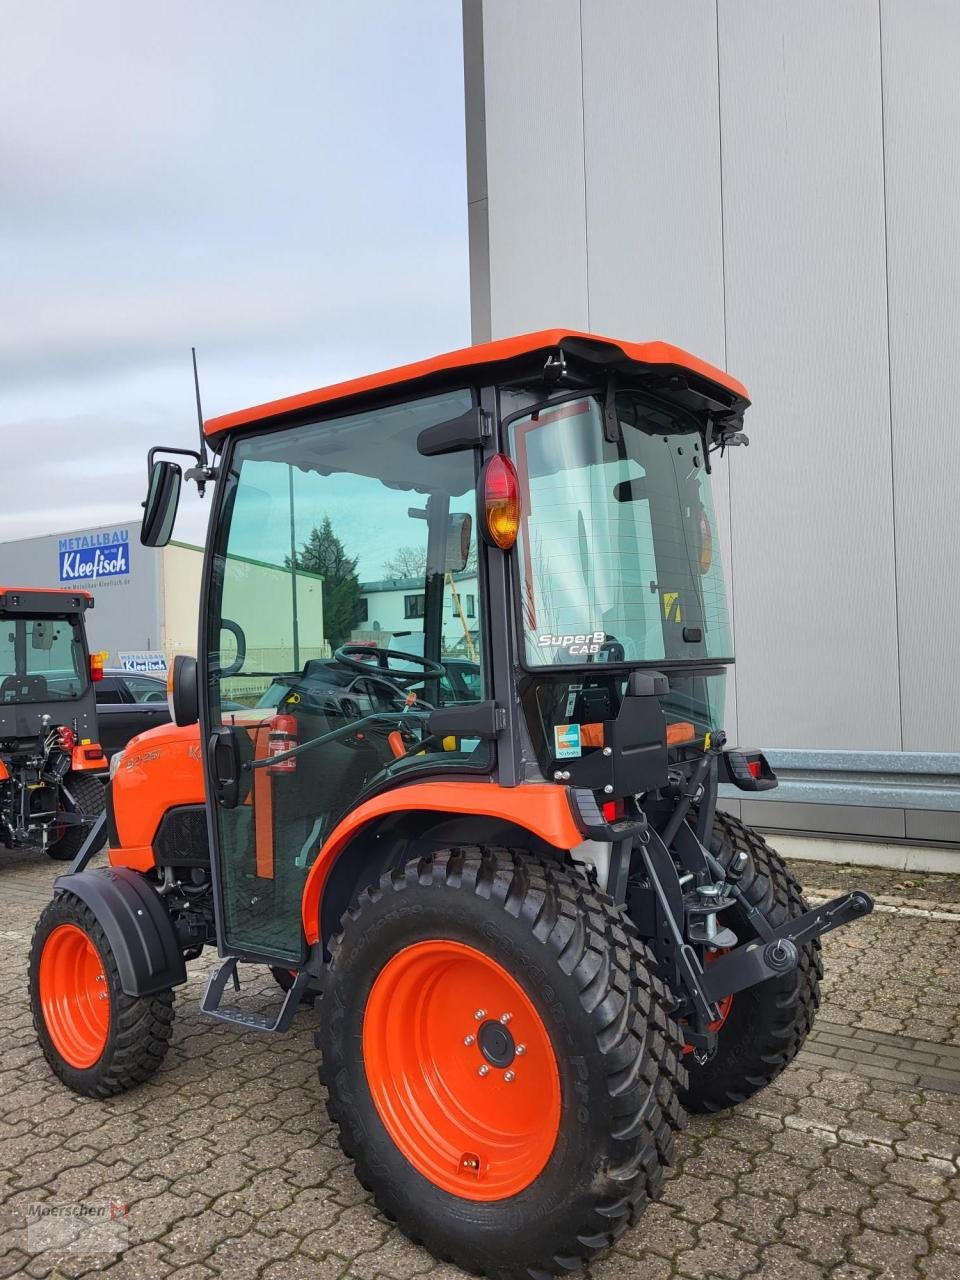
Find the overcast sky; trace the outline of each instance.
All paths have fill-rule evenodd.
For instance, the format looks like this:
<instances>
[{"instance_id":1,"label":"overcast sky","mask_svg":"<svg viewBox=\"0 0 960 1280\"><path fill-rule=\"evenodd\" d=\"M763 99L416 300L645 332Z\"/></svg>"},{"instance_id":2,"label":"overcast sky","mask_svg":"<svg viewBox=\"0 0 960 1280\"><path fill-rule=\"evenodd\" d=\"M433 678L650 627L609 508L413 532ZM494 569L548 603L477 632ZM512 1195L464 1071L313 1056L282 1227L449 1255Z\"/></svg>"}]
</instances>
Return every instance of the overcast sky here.
<instances>
[{"instance_id":1,"label":"overcast sky","mask_svg":"<svg viewBox=\"0 0 960 1280\"><path fill-rule=\"evenodd\" d=\"M154 442L193 446L196 430L189 348L197 345L206 417L468 343L469 316L460 0L168 0L151 6L123 0L44 0L39 4L4 5L0 70L0 541L137 519L145 487L145 451ZM175 537L202 541L206 510L190 489L182 504Z\"/></svg>"}]
</instances>

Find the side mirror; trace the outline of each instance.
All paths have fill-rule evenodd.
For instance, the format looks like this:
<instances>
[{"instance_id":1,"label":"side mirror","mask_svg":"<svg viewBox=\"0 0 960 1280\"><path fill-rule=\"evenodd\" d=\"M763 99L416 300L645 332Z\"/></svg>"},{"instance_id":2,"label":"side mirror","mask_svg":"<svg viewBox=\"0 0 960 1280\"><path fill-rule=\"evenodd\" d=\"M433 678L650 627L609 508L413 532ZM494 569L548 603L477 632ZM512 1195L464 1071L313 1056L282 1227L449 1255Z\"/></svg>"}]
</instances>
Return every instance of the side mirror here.
<instances>
[{"instance_id":1,"label":"side mirror","mask_svg":"<svg viewBox=\"0 0 960 1280\"><path fill-rule=\"evenodd\" d=\"M472 533L472 516L468 513L450 513L448 517L445 550L445 560L444 573L461 572L466 568L470 553Z\"/></svg>"},{"instance_id":2,"label":"side mirror","mask_svg":"<svg viewBox=\"0 0 960 1280\"><path fill-rule=\"evenodd\" d=\"M168 692L168 704L172 718L175 724L182 727L197 723L199 716L197 672L197 663L195 658L184 655L176 655L168 672L167 688Z\"/></svg>"},{"instance_id":3,"label":"side mirror","mask_svg":"<svg viewBox=\"0 0 960 1280\"><path fill-rule=\"evenodd\" d=\"M155 547L166 546L170 539L177 511L181 487L182 473L179 465L169 461L157 460L151 468L148 492L145 502L141 533L141 542L144 546Z\"/></svg>"}]
</instances>

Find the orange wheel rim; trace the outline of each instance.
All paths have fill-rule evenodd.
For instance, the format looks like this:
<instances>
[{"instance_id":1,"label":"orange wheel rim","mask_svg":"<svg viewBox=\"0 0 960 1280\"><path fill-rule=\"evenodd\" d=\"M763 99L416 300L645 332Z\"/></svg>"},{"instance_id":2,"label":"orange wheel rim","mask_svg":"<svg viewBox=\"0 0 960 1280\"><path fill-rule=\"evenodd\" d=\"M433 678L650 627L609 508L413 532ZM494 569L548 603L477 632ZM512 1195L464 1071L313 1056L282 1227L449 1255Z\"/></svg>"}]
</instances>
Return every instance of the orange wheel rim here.
<instances>
[{"instance_id":1,"label":"orange wheel rim","mask_svg":"<svg viewBox=\"0 0 960 1280\"><path fill-rule=\"evenodd\" d=\"M519 1194L539 1176L553 1152L560 1124L561 1090L555 1053L543 1021L522 986L496 961L470 946L445 939L415 943L396 954L380 972L371 990L363 1021L363 1056L367 1081L380 1118L397 1148L417 1171L444 1191L472 1201L495 1201Z\"/></svg>"},{"instance_id":2,"label":"orange wheel rim","mask_svg":"<svg viewBox=\"0 0 960 1280\"><path fill-rule=\"evenodd\" d=\"M39 963L39 991L43 1019L55 1049L71 1067L85 1069L94 1065L102 1055L108 1038L110 1019L110 1004L102 958L87 934L77 925L63 924L53 929L44 943Z\"/></svg>"}]
</instances>

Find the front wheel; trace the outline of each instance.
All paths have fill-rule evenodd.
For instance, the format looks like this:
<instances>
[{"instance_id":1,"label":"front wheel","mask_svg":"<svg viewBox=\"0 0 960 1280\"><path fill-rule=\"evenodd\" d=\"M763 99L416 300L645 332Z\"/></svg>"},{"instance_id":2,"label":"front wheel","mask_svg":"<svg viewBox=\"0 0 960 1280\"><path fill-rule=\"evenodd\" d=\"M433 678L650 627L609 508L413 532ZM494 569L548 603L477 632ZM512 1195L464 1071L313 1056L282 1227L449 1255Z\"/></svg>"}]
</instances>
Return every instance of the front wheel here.
<instances>
[{"instance_id":1,"label":"front wheel","mask_svg":"<svg viewBox=\"0 0 960 1280\"><path fill-rule=\"evenodd\" d=\"M58 1077L76 1093L102 1099L125 1091L149 1079L163 1062L172 1032L174 991L168 990L144 997L130 997L123 992L115 957L108 938L90 908L72 893L58 894L42 912L34 932L29 961L29 994L34 1024L43 1054Z\"/></svg>"},{"instance_id":2,"label":"front wheel","mask_svg":"<svg viewBox=\"0 0 960 1280\"><path fill-rule=\"evenodd\" d=\"M819 939L800 946L798 967L786 974L768 979L722 1001L715 1054L702 1065L688 1054L689 1084L681 1096L686 1109L697 1112L715 1112L741 1103L773 1081L796 1056L812 1026L820 1000L819 987L822 970ZM808 910L799 884L780 857L757 832L728 814L716 813L711 850L726 869L737 855L746 854L746 864L738 884L750 905L757 909L774 928ZM752 940L756 936L742 907L738 904L720 919L736 933L741 944Z\"/></svg>"},{"instance_id":3,"label":"front wheel","mask_svg":"<svg viewBox=\"0 0 960 1280\"><path fill-rule=\"evenodd\" d=\"M331 1117L340 1128L341 1143L383 1212L436 1255L475 1273L502 1278L569 1270L613 1243L659 1190L682 1116L676 1093L683 1079L679 1026L668 1015L669 997L628 919L572 869L516 851L461 847L412 861L363 893L334 942L322 1000L319 1038Z\"/></svg>"}]
</instances>

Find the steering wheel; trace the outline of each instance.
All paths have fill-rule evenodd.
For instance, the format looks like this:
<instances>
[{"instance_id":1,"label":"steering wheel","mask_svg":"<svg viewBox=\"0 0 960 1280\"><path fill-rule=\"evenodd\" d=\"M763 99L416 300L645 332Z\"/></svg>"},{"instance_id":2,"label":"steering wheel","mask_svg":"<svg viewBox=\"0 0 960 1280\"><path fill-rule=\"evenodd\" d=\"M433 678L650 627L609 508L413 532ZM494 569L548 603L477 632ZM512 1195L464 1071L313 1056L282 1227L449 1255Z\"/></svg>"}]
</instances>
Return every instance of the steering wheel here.
<instances>
[{"instance_id":1,"label":"steering wheel","mask_svg":"<svg viewBox=\"0 0 960 1280\"><path fill-rule=\"evenodd\" d=\"M334 653L334 659L343 665L362 674L375 677L379 673L388 678L401 688L405 688L429 678L443 678L447 671L441 664L417 655L356 643L339 646ZM415 672L395 670L390 664L391 659L413 664L421 669ZM376 665L359 657L376 658Z\"/></svg>"}]
</instances>

